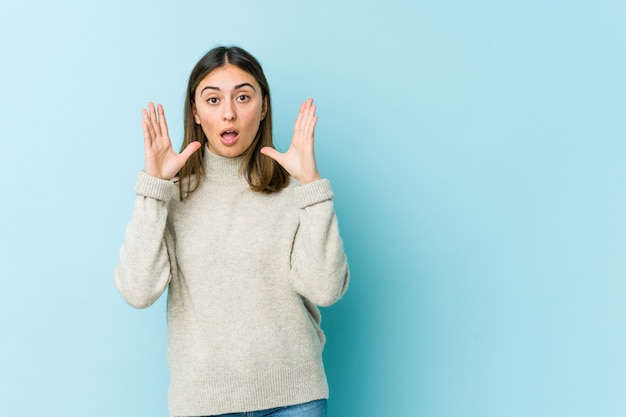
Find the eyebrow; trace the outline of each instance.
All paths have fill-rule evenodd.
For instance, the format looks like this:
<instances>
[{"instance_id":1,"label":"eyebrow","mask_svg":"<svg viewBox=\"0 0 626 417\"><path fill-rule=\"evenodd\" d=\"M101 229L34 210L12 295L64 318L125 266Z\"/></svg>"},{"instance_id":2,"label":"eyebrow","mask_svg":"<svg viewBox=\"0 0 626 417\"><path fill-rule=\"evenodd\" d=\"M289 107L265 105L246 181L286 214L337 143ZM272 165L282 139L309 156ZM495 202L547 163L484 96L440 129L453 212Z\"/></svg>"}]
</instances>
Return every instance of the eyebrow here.
<instances>
[{"instance_id":1,"label":"eyebrow","mask_svg":"<svg viewBox=\"0 0 626 417\"><path fill-rule=\"evenodd\" d=\"M234 90L237 90L247 86L251 88L252 88L252 90L256 92L256 91L255 87L251 84L246 82L236 85L235 84ZM200 94L201 94L206 90L208 89L217 91L221 91L222 90L218 87L214 86L206 86L201 90Z\"/></svg>"}]
</instances>

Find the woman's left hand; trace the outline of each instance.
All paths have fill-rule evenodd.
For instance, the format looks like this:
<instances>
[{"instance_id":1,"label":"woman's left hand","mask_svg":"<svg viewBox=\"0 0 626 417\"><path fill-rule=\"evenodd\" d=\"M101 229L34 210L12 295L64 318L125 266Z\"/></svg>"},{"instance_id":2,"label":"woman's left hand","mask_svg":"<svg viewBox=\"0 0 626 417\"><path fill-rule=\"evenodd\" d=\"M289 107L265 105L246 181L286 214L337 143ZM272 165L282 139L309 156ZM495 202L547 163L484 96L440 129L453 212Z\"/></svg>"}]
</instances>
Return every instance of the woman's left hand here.
<instances>
[{"instance_id":1,"label":"woman's left hand","mask_svg":"<svg viewBox=\"0 0 626 417\"><path fill-rule=\"evenodd\" d=\"M281 153L270 147L265 147L261 149L261 153L275 160L288 171L290 175L298 180L303 185L321 179L316 164L314 152L314 131L317 120L316 111L316 107L313 103L313 99L309 99L301 105L299 113L296 120L291 144L289 148L285 153Z\"/></svg>"}]
</instances>

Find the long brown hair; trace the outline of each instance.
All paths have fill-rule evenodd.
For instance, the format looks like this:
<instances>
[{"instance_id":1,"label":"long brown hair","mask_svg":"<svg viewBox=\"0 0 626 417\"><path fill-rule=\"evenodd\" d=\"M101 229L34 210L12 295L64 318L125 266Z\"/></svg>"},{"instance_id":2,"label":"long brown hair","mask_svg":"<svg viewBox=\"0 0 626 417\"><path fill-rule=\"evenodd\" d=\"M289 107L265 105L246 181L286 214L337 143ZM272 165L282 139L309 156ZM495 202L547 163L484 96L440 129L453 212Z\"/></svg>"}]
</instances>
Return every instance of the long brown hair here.
<instances>
[{"instance_id":1,"label":"long brown hair","mask_svg":"<svg viewBox=\"0 0 626 417\"><path fill-rule=\"evenodd\" d=\"M212 71L227 64L234 65L253 76L261 87L262 97L267 104L266 115L261 122L255 138L248 149L242 155L242 161L241 170L252 190L269 193L281 190L289 184L289 175L285 169L274 160L260 153L260 149L266 146L273 147L271 103L269 85L259 62L249 53L242 48L219 46L211 50L200 59L191 72L188 83L184 111L184 138L181 151L191 142L198 141L202 144L201 149L193 154L178 173L180 184L180 199L197 189L205 174L203 160L207 139L200 125L195 123L193 112L196 90L200 82Z\"/></svg>"}]
</instances>

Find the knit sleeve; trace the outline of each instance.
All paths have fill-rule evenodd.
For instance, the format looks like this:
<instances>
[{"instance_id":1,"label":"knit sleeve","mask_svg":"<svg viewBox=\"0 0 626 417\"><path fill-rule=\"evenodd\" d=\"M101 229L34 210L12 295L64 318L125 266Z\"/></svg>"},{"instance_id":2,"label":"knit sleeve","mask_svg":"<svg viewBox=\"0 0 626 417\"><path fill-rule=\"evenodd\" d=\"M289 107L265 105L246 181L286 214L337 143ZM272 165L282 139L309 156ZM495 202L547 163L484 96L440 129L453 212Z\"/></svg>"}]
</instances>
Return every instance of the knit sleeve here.
<instances>
[{"instance_id":1,"label":"knit sleeve","mask_svg":"<svg viewBox=\"0 0 626 417\"><path fill-rule=\"evenodd\" d=\"M127 226L125 240L120 250L119 263L114 272L114 282L118 290L127 303L136 308L144 308L153 304L165 290L170 281L170 263L166 241L171 242L170 234L166 227L169 201L174 193L175 186L173 182L159 179L140 171L134 188L137 195L131 220Z\"/></svg>"},{"instance_id":2,"label":"knit sleeve","mask_svg":"<svg viewBox=\"0 0 626 417\"><path fill-rule=\"evenodd\" d=\"M292 282L297 292L318 306L329 306L338 300L346 291L349 279L349 269L341 238L339 232L338 224L332 201L333 195L330 183L327 178L295 188L296 203L299 210L300 224L294 240L292 256Z\"/></svg>"}]
</instances>

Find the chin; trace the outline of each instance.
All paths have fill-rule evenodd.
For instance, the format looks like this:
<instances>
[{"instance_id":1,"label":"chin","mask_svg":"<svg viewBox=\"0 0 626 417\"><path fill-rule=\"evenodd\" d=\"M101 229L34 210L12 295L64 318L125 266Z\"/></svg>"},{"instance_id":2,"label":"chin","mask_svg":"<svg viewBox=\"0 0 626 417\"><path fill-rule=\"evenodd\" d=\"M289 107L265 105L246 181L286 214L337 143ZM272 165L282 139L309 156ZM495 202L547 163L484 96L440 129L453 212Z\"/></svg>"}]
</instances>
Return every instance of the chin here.
<instances>
[{"instance_id":1,"label":"chin","mask_svg":"<svg viewBox=\"0 0 626 417\"><path fill-rule=\"evenodd\" d=\"M238 157L242 155L246 152L247 148L246 149L236 148L228 148L224 150L223 156L232 157Z\"/></svg>"},{"instance_id":2,"label":"chin","mask_svg":"<svg viewBox=\"0 0 626 417\"><path fill-rule=\"evenodd\" d=\"M244 152L245 151L238 148L228 147L209 147L209 151L210 151L215 154L224 157L237 157L243 154Z\"/></svg>"}]
</instances>

